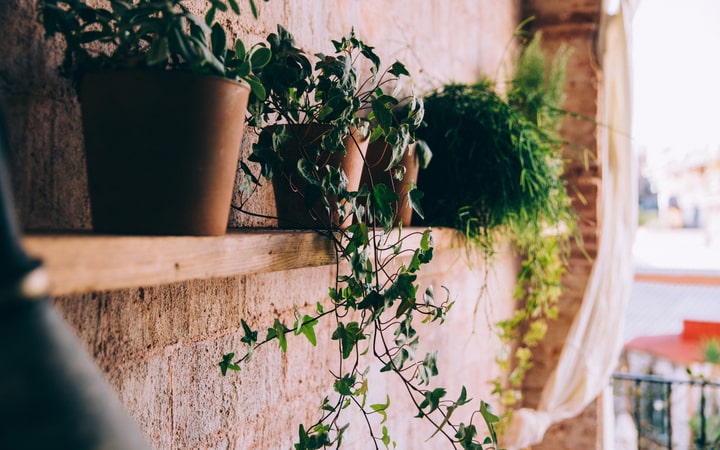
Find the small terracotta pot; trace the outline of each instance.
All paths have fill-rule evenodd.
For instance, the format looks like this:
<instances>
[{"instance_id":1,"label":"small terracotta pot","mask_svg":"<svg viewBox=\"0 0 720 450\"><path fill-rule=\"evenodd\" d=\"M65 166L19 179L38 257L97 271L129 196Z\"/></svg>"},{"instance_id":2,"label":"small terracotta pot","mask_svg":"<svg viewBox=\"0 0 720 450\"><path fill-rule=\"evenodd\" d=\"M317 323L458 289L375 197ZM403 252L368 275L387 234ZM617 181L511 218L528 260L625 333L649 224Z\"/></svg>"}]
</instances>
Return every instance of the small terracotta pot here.
<instances>
[{"instance_id":1,"label":"small terracotta pot","mask_svg":"<svg viewBox=\"0 0 720 450\"><path fill-rule=\"evenodd\" d=\"M282 174L274 174L272 179L276 202L279 228L319 229L333 227L346 228L353 222L349 216L341 224L338 210L328 212L321 201L307 202L303 194L307 185L297 172L297 164L301 157L311 160L320 168L328 166L340 168L348 178L347 191L358 191L368 140L357 131L344 139L346 153L321 154L316 158L311 158L307 150L312 146L319 146L321 138L330 131L331 127L326 125L309 124L307 125L285 125L292 137L284 145L282 152L284 163ZM332 206L338 201L334 196L327 199ZM319 176L326 174L321 168Z\"/></svg>"},{"instance_id":2,"label":"small terracotta pot","mask_svg":"<svg viewBox=\"0 0 720 450\"><path fill-rule=\"evenodd\" d=\"M378 140L369 144L366 158L368 169L363 172L361 185L370 185L385 184L398 195L399 199L393 224L407 226L411 225L413 212L408 199L411 183L417 185L420 164L416 151L416 142L406 148L401 160L396 168L388 168L392 157L392 151L389 145L383 140ZM393 175L400 167L404 167L405 172L402 180L393 179Z\"/></svg>"},{"instance_id":3,"label":"small terracotta pot","mask_svg":"<svg viewBox=\"0 0 720 450\"><path fill-rule=\"evenodd\" d=\"M226 232L249 92L247 85L218 77L171 71L134 70L130 71L101 71L87 74L82 81L79 94L82 111L93 226L95 232L133 234L221 235Z\"/></svg>"}]
</instances>

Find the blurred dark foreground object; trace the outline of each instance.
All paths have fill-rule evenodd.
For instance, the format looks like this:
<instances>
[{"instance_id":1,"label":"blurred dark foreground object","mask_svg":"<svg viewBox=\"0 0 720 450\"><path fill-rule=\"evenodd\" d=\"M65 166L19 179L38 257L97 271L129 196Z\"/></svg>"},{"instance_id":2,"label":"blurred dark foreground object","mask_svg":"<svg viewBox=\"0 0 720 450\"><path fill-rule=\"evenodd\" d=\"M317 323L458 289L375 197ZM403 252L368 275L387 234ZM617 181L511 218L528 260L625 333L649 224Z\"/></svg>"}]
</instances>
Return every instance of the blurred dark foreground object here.
<instances>
[{"instance_id":1,"label":"blurred dark foreground object","mask_svg":"<svg viewBox=\"0 0 720 450\"><path fill-rule=\"evenodd\" d=\"M21 248L19 231L15 218L6 158L9 153L6 124L0 104L0 449L14 450L31 449L126 449L133 450L150 448L141 433L122 405L114 392L92 360L79 343L73 332L50 305L47 296L47 278L41 262L28 257Z\"/></svg>"}]
</instances>

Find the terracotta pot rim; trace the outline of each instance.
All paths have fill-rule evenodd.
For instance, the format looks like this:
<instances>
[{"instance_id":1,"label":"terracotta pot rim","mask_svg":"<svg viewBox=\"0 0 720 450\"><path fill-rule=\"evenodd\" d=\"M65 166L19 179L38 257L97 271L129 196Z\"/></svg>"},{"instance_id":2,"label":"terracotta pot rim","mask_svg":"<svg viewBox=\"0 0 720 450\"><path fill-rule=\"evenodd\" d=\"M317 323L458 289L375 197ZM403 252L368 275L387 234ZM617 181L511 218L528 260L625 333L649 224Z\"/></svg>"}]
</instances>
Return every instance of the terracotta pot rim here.
<instances>
[{"instance_id":1,"label":"terracotta pot rim","mask_svg":"<svg viewBox=\"0 0 720 450\"><path fill-rule=\"evenodd\" d=\"M186 70L180 70L176 69L172 70L166 69L144 68L123 68L119 69L103 68L86 70L80 77L80 85L86 76L90 76L106 74L116 74L118 75L138 73L155 75L159 77L175 77L198 78L211 80L215 80L235 85L250 90L250 85L245 81L241 79L235 80L214 74L202 74Z\"/></svg>"},{"instance_id":2,"label":"terracotta pot rim","mask_svg":"<svg viewBox=\"0 0 720 450\"><path fill-rule=\"evenodd\" d=\"M295 130L308 129L313 129L324 130L319 133L318 137L323 136L332 129L335 125L316 123L310 123L278 124L272 124L264 126L259 130L268 130L272 133L276 129L282 126ZM369 135L365 136L359 135L357 127L350 126L350 133L344 136L346 138L351 136L355 137L357 144L360 144L369 141Z\"/></svg>"}]
</instances>

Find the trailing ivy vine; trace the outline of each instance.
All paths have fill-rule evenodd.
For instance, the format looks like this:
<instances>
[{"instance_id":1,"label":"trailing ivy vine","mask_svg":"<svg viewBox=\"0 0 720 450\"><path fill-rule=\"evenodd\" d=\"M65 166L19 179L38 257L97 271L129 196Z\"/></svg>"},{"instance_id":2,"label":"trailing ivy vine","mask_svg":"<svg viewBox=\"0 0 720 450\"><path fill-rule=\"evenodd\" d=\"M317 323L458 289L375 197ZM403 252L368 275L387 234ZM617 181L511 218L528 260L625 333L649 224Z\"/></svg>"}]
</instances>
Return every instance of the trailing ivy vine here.
<instances>
[{"instance_id":1,"label":"trailing ivy vine","mask_svg":"<svg viewBox=\"0 0 720 450\"><path fill-rule=\"evenodd\" d=\"M241 351L225 354L219 364L222 373L241 370L262 347L275 344L284 352L288 351L288 338L302 335L314 346L317 342L316 328L322 324L332 329L331 340L338 344L337 366L332 372L332 395L319 399L317 418L312 424L299 424L295 450L341 447L347 426L344 415L353 409L363 417L375 449L396 447L386 424L392 405L390 396L382 403L367 404L371 389L367 365L396 378L415 407L414 417L430 422L435 430L430 437L441 434L455 448L478 450L497 448L495 429L498 419L483 401L475 401L475 410L467 420L459 420L461 406L472 404L465 387L447 389L436 385L432 380L438 373L437 352L416 355L422 334L429 327L442 325L453 304L449 292L435 293L431 288L421 289L418 274L432 259L434 250L430 230L414 231L392 228L399 196L387 185L372 182L348 192L345 175L330 167L304 168L317 162L307 157L296 165L316 198L321 198L331 218L333 208L343 205L343 213L352 217L352 224L346 228L328 227L318 231L333 242L338 261L334 285L330 287L326 304L318 303L313 312L297 310L292 325L277 318L263 331L245 320L241 321L244 347ZM329 137L349 130L349 126L370 128L370 139L383 138L400 151L412 140L423 116L423 103L413 96L397 99L385 93L402 76L407 76L406 67L397 61L384 71L373 48L360 41L353 33L334 43L338 55L319 55L313 71L304 53L296 47L290 34L280 27L269 39L273 58L260 75L266 87L267 99L253 107L263 123L274 114L291 122L321 122L334 127ZM267 178L278 175L286 134L282 127L271 134L261 134L252 159L260 164L262 177ZM355 68L356 61L362 57L372 61L370 77L361 80ZM318 151L345 151L329 143L339 141L333 137L323 141L322 148L304 149L305 155L316 155ZM247 183L260 183L249 166L244 166ZM410 197L416 212L422 214L418 201L422 195L416 190ZM403 171L389 166L390 171L402 176ZM448 397L448 391L459 391L458 397ZM274 77L272 71L278 71L287 78ZM375 362L365 364L366 356ZM331 219L319 223L332 224Z\"/></svg>"}]
</instances>

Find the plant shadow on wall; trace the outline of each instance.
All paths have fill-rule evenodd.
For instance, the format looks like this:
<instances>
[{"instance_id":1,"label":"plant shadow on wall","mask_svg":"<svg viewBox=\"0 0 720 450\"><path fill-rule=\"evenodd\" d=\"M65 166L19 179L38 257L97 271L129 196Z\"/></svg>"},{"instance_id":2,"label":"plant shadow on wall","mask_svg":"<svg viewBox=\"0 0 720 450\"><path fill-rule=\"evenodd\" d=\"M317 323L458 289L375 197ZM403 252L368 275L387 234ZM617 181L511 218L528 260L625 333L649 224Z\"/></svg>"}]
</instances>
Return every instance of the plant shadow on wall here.
<instances>
[{"instance_id":1,"label":"plant shadow on wall","mask_svg":"<svg viewBox=\"0 0 720 450\"><path fill-rule=\"evenodd\" d=\"M96 232L143 234L224 234L226 228L250 88L255 96L265 96L264 88L254 72L270 60L270 50L262 45L247 47L240 38L230 43L227 31L215 17L220 12L241 13L237 0L211 0L203 19L192 14L183 0L152 1L144 0L95 2L90 4L84 0L39 0L41 21L47 38L62 36L65 46L61 73L74 81L81 107L93 227ZM249 0L250 9L256 14L255 1Z\"/></svg>"},{"instance_id":2,"label":"plant shadow on wall","mask_svg":"<svg viewBox=\"0 0 720 450\"><path fill-rule=\"evenodd\" d=\"M507 379L495 379L493 391L508 414L521 398L520 390L524 376L531 367L532 348L544 338L548 320L557 317L557 301L563 289L561 281L572 236L581 245L576 226L576 218L563 177L563 149L570 145L561 139L559 131L563 116L572 115L561 109L569 50L561 47L548 63L541 47L541 33L524 39L507 96L503 97L495 91L493 82L486 80L473 84L449 84L425 97L427 127L417 132L434 150L433 160L418 184L424 193L423 206L427 214L423 224L449 226L463 231L469 251L478 248L485 259L491 261L497 239L508 240L522 259L514 296L519 305L512 317L496 325L505 349L496 357L502 373L509 374Z\"/></svg>"},{"instance_id":3,"label":"plant shadow on wall","mask_svg":"<svg viewBox=\"0 0 720 450\"><path fill-rule=\"evenodd\" d=\"M315 228L333 241L338 258L337 277L329 292L330 306L318 303L313 313L297 311L292 327L276 318L263 336L243 319L245 351L237 358L234 352L224 355L220 364L221 371L239 370L260 347L275 342L285 353L288 335L304 335L311 344L316 345L315 327L323 320L333 321L332 339L338 343L338 367L333 372L333 396L322 399L316 423L299 425L296 450L341 446L346 428L341 415L353 407L363 416L375 448L396 446L384 425L391 405L389 395L384 403L367 404L370 390L366 355L373 358L380 371L395 375L404 386L415 407L415 416L426 420L455 447L478 449L497 446L494 428L497 419L482 401L466 423L457 421L458 409L471 401L463 386L457 399L447 398L447 389L432 385L431 378L438 374L435 351L416 359L415 354L423 328L433 323L441 325L452 305L447 292L439 302L430 288L421 293L417 273L432 259L433 250L430 230L406 233L398 222L399 196L385 183L377 183L370 174L364 151L367 141L383 142L391 157L386 169L393 179L402 178L406 172L398 165L413 142L424 115L423 102L413 94L402 95L402 84L410 75L400 61L384 69L374 50L352 33L334 42L334 55L317 54L314 66L283 27L268 37L273 59L258 73L268 95L251 99L252 121L261 131L250 160L260 165L258 176L243 162L245 194L252 194L262 178L272 180L276 197L290 195L290 202L277 201L280 226ZM406 200L422 216L419 204L420 193L412 185ZM486 437L478 437L477 420L483 421L488 431ZM362 78L359 67L366 63L370 75ZM428 158L427 148L421 145L417 157ZM304 205L300 211L289 211L292 203ZM365 184L359 181L363 172L367 175ZM347 161L357 157L358 164Z\"/></svg>"}]
</instances>

